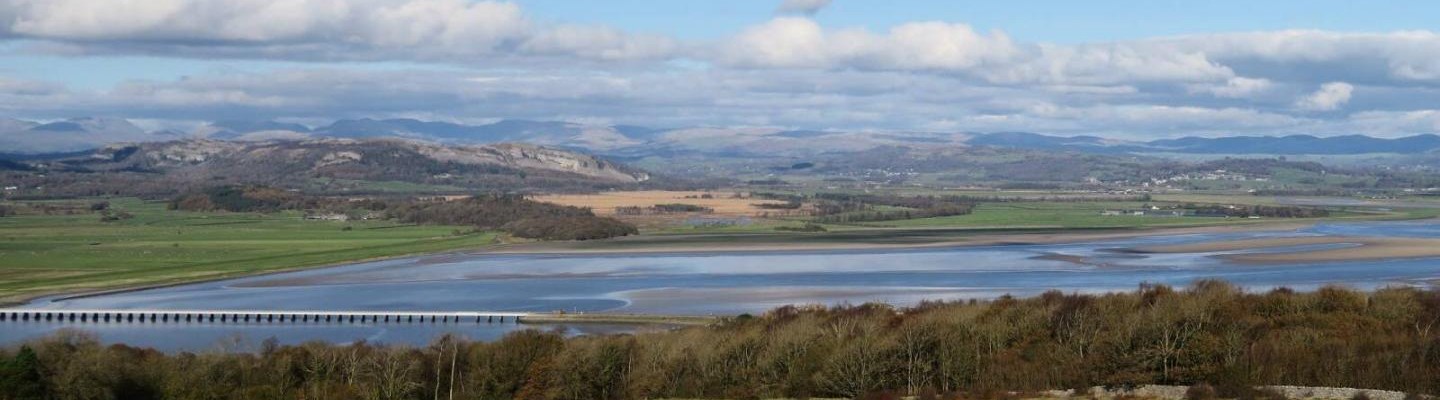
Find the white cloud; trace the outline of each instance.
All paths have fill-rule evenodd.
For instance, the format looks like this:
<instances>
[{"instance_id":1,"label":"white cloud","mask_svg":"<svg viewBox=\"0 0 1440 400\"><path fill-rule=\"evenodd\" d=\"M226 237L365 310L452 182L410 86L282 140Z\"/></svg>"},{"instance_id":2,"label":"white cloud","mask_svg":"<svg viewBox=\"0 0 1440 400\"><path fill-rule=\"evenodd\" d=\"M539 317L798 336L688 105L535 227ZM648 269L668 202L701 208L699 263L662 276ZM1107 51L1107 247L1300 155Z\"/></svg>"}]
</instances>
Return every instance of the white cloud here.
<instances>
[{"instance_id":1,"label":"white cloud","mask_svg":"<svg viewBox=\"0 0 1440 400\"><path fill-rule=\"evenodd\" d=\"M1236 129L1249 130L1271 130L1292 127L1305 123L1303 119L1286 115L1235 107L1215 108L1188 106L1138 105L1099 105L1078 107L1054 105L1033 108L1024 113L1029 116L1057 120L1077 121L1094 128L1114 132L1152 132L1156 133L1213 132L1232 132Z\"/></svg>"},{"instance_id":2,"label":"white cloud","mask_svg":"<svg viewBox=\"0 0 1440 400\"><path fill-rule=\"evenodd\" d=\"M1351 98L1354 87L1348 83L1342 82L1331 82L1323 85L1316 91L1296 101L1295 106L1301 110L1314 111L1332 111L1349 102Z\"/></svg>"},{"instance_id":3,"label":"white cloud","mask_svg":"<svg viewBox=\"0 0 1440 400\"><path fill-rule=\"evenodd\" d=\"M210 73L169 81L131 81L107 90L70 90L23 80L0 80L0 109L11 115L34 118L60 118L81 115L110 115L159 120L203 120L245 118L272 118L326 121L333 118L404 117L472 120L506 118L607 121L652 126L780 126L851 131L870 130L1024 131L1136 138L1194 135L1257 134L1377 134L1393 136L1440 131L1440 113L1429 110L1363 111L1341 116L1324 113L1296 115L1288 103L1272 108L1243 105L1186 105L1121 89L1062 88L1051 90L970 83L938 75L856 71L796 71L740 70L620 72L554 71L376 70L311 68L257 73Z\"/></svg>"},{"instance_id":4,"label":"white cloud","mask_svg":"<svg viewBox=\"0 0 1440 400\"><path fill-rule=\"evenodd\" d=\"M0 76L0 94L16 96L43 96L64 92L64 87L58 84L34 81L11 79Z\"/></svg>"},{"instance_id":5,"label":"white cloud","mask_svg":"<svg viewBox=\"0 0 1440 400\"><path fill-rule=\"evenodd\" d=\"M1316 79L1335 80L1338 75L1362 75L1366 79L1408 81L1440 81L1440 60L1434 56L1440 52L1440 34L1428 31L1404 31L1384 33L1358 33L1311 30L1283 30L1279 31L1196 35L1143 40L1157 46L1191 49L1205 54L1221 63L1252 64L1258 67L1267 66L1277 74L1285 74L1303 78L1319 75Z\"/></svg>"},{"instance_id":6,"label":"white cloud","mask_svg":"<svg viewBox=\"0 0 1440 400\"><path fill-rule=\"evenodd\" d=\"M985 36L967 25L938 22L924 22L901 24L880 35L858 29L827 31L814 21L806 18L780 17L745 30L725 44L717 57L721 63L733 66L757 68L856 68L873 70L930 71L959 71L993 63L1003 63L1021 53L1008 36L998 31Z\"/></svg>"},{"instance_id":7,"label":"white cloud","mask_svg":"<svg viewBox=\"0 0 1440 400\"><path fill-rule=\"evenodd\" d=\"M1192 94L1207 94L1221 98L1242 98L1250 96L1270 90L1274 84L1269 79L1256 79L1240 77L1234 77L1227 80L1222 84L1191 84L1186 86L1188 92Z\"/></svg>"},{"instance_id":8,"label":"white cloud","mask_svg":"<svg viewBox=\"0 0 1440 400\"><path fill-rule=\"evenodd\" d=\"M378 59L464 61L499 56L565 56L583 59L612 60L668 58L678 47L673 39L654 35L632 35L612 28L539 23L528 19L517 4L507 2L454 0L112 0L0 0L0 22L0 36L64 43L85 52L105 53L114 51L169 55L316 60L367 60Z\"/></svg>"},{"instance_id":9,"label":"white cloud","mask_svg":"<svg viewBox=\"0 0 1440 400\"><path fill-rule=\"evenodd\" d=\"M1154 82L1203 82L1227 79L1235 75L1230 68L1212 61L1202 53L1176 48L1143 46L1132 43L1105 44L1070 46L1040 44L1038 54L1022 63L997 68L988 75L992 81L1010 83L1039 82L1057 84L1112 84Z\"/></svg>"},{"instance_id":10,"label":"white cloud","mask_svg":"<svg viewBox=\"0 0 1440 400\"><path fill-rule=\"evenodd\" d=\"M818 13L822 9L828 6L832 0L783 0L780 6L778 7L777 12L782 13L799 13L808 15L812 15Z\"/></svg>"},{"instance_id":11,"label":"white cloud","mask_svg":"<svg viewBox=\"0 0 1440 400\"><path fill-rule=\"evenodd\" d=\"M1220 82L1235 76L1232 70L1211 60L1202 52L1179 48L1138 43L1120 43L1072 46L1015 43L1004 31L978 32L966 24L939 22L915 22L896 25L883 34L857 29L828 30L809 18L780 17L746 29L723 44L713 58L723 65L750 68L807 68L926 72L964 75L1004 84L1091 85L1120 85L1139 82Z\"/></svg>"},{"instance_id":12,"label":"white cloud","mask_svg":"<svg viewBox=\"0 0 1440 400\"><path fill-rule=\"evenodd\" d=\"M811 19L786 17L774 19L764 24L746 29L734 38L724 50L721 56L727 63L739 66L764 67L823 67L829 64L834 56L829 48L831 45L821 27Z\"/></svg>"},{"instance_id":13,"label":"white cloud","mask_svg":"<svg viewBox=\"0 0 1440 400\"><path fill-rule=\"evenodd\" d=\"M1192 93L1204 93L1220 98L1239 98L1263 92L1281 83L1314 84L1337 81L1403 85L1419 82L1440 83L1440 34L1428 31L1408 31L1381 33L1353 33L1299 30L1193 35L1071 45L1015 42L999 29L983 34L964 24L943 22L915 22L898 24L883 34L860 29L824 27L807 18L780 17L748 28L721 45L709 57L720 64L751 68L815 68L926 72L963 75L1001 84L1087 85L1122 85L1142 83L1174 83L1184 85Z\"/></svg>"},{"instance_id":14,"label":"white cloud","mask_svg":"<svg viewBox=\"0 0 1440 400\"><path fill-rule=\"evenodd\" d=\"M569 25L556 27L538 33L520 45L518 49L527 54L548 55L574 55L582 58L602 60L664 59L678 51L680 46L675 40L660 35L632 35L610 27Z\"/></svg>"},{"instance_id":15,"label":"white cloud","mask_svg":"<svg viewBox=\"0 0 1440 400\"><path fill-rule=\"evenodd\" d=\"M1440 110L1430 109L1406 111L1368 111L1351 114L1345 120L1337 121L1323 133L1344 134L1352 134L1356 132L1362 132L1367 135L1390 137L1400 137L1414 135L1418 133L1429 133L1440 132Z\"/></svg>"},{"instance_id":16,"label":"white cloud","mask_svg":"<svg viewBox=\"0 0 1440 400\"><path fill-rule=\"evenodd\" d=\"M358 116L428 115L440 118L513 118L595 120L666 126L751 124L825 128L1004 130L1131 135L1230 133L1354 133L1440 130L1433 110L1440 109L1440 35L1429 31L1354 33L1302 30L1206 34L1078 44L1018 42L1001 30L981 31L962 23L938 21L905 22L881 29L826 26L801 15L823 9L827 1L790 1L780 6L786 15L738 28L734 36L708 41L687 41L660 34L640 34L601 24L572 24L530 18L517 3L485 0L0 0L0 45L23 51L46 51L75 57L120 55L309 61L305 68L261 72L221 69L184 79L126 82L104 90L67 88L64 84L0 77L0 108L6 115L59 117L98 114L189 120L258 116L315 119ZM1365 86L1363 98L1351 103L1354 85Z\"/></svg>"}]
</instances>

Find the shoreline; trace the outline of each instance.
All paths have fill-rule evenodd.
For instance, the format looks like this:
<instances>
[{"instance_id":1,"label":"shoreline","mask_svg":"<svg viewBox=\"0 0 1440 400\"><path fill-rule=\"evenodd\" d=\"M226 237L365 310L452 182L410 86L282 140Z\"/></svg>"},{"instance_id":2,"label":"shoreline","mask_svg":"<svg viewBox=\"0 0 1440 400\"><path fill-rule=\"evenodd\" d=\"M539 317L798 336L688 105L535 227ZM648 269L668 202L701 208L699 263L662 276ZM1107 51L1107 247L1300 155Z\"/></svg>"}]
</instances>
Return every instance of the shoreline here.
<instances>
[{"instance_id":1,"label":"shoreline","mask_svg":"<svg viewBox=\"0 0 1440 400\"><path fill-rule=\"evenodd\" d=\"M1229 253L1215 256L1229 261L1250 264L1274 264L1326 262L1401 260L1440 257L1440 239L1432 238L1331 236L1271 238L1236 241L1226 241L1118 249L1123 252L1157 254ZM1305 247L1325 246L1318 249ZM1286 249L1301 247L1290 252ZM1265 250L1276 251L1259 252Z\"/></svg>"},{"instance_id":2,"label":"shoreline","mask_svg":"<svg viewBox=\"0 0 1440 400\"><path fill-rule=\"evenodd\" d=\"M604 242L537 242L491 246L469 254L526 255L578 255L677 254L755 252L833 251L840 250L894 250L1026 245L1066 244L1093 241L1124 239L1156 235L1172 235L1291 231L1313 226L1317 222L1285 222L1272 224L1181 227L1074 229L1038 229L1032 232L999 233L993 230L915 229L897 229L881 228L863 231L869 233L900 232L911 233L928 232L961 232L962 234L943 238L931 237L904 243L830 241L826 242L803 241L795 239L827 239L826 234L713 234L649 236L636 236L632 239L622 238ZM722 240L740 237L756 238L771 237L779 240L769 242L728 242ZM697 241L711 238L711 242Z\"/></svg>"},{"instance_id":3,"label":"shoreline","mask_svg":"<svg viewBox=\"0 0 1440 400\"><path fill-rule=\"evenodd\" d=\"M593 313L534 313L523 317L520 324L544 325L592 324L648 325L678 327L709 325L729 316L674 315L666 314L643 314L595 312Z\"/></svg>"},{"instance_id":4,"label":"shoreline","mask_svg":"<svg viewBox=\"0 0 1440 400\"><path fill-rule=\"evenodd\" d=\"M44 291L0 301L0 308L22 307L51 296L58 300L106 295L334 267L358 263L391 260L417 256L472 255L596 255L724 254L739 252L758 252L910 250L994 246L1063 244L1164 235L1291 231L1306 228L1325 221L1305 221L1239 225L1129 228L1021 228L999 232L991 229L903 228L881 228L814 234L770 233L645 235L599 241L539 242L499 244L434 252L408 253L248 273L240 273L194 279L106 288ZM911 241L898 242L886 234L920 234L935 233L942 235L905 237ZM846 235L868 234L867 241L847 241ZM726 241L736 238L753 240L749 242Z\"/></svg>"},{"instance_id":5,"label":"shoreline","mask_svg":"<svg viewBox=\"0 0 1440 400\"><path fill-rule=\"evenodd\" d=\"M0 299L0 309L22 307L44 298L53 297L52 301L57 301L136 292L148 290L237 279L280 274L335 267L358 263L375 262L427 255L458 254L468 254L466 247L438 252L421 252L400 254L326 263L316 265L300 266L261 271L239 273L174 281L125 285L107 288L92 288L69 290L54 290L8 298Z\"/></svg>"}]
</instances>

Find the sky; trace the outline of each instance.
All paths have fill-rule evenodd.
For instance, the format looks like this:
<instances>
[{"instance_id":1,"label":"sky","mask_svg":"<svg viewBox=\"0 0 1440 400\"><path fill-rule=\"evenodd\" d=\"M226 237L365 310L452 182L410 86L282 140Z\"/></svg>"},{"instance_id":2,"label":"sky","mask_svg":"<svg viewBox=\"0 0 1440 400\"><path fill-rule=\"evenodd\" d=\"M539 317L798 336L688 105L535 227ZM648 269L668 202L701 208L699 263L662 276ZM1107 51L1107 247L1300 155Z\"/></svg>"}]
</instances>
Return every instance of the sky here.
<instances>
[{"instance_id":1,"label":"sky","mask_svg":"<svg viewBox=\"0 0 1440 400\"><path fill-rule=\"evenodd\" d=\"M183 129L218 119L270 119L320 125L339 118L408 118L476 123L512 118L669 127L713 126L868 131L1000 132L1022 131L1135 139L1219 135L1358 134L1391 137L1440 132L1440 35L1434 31L1440 3L1429 1L1101 1L629 0L595 1L543 0L0 0L0 117L41 120L96 116L131 118L147 127Z\"/></svg>"}]
</instances>

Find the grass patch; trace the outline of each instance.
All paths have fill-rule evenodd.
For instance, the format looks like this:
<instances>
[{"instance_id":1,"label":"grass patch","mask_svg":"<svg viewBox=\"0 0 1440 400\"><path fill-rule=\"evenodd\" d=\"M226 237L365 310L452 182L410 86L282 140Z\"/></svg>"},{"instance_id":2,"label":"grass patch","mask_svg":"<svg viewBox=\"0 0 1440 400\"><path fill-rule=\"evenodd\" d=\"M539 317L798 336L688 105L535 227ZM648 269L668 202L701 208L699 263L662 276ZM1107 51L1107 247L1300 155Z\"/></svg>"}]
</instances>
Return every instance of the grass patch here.
<instances>
[{"instance_id":1,"label":"grass patch","mask_svg":"<svg viewBox=\"0 0 1440 400\"><path fill-rule=\"evenodd\" d=\"M982 203L969 215L903 220L869 222L861 225L877 227L939 227L972 228L1129 228L1180 226L1201 226L1257 224L1292 221L1313 221L1325 219L1298 219L1276 218L1247 219L1237 218L1133 216L1101 216L1103 210L1137 209L1147 204L1164 206L1168 203L1157 201L1148 203L1134 202L1028 202ZM1375 219L1409 217L1422 210L1405 210L1401 212L1381 212L1361 214L1346 212L1332 212L1332 219L1355 218Z\"/></svg>"},{"instance_id":2,"label":"grass patch","mask_svg":"<svg viewBox=\"0 0 1440 400\"><path fill-rule=\"evenodd\" d=\"M155 284L224 277L398 255L441 251L492 244L495 233L459 233L469 230L461 227L404 225L386 221L308 221L297 213L261 214L235 213L201 213L166 210L164 204L130 199L112 199L111 208L134 214L132 219L101 223L97 214L55 215L24 215L0 218L0 299L13 300L42 293Z\"/></svg>"}]
</instances>

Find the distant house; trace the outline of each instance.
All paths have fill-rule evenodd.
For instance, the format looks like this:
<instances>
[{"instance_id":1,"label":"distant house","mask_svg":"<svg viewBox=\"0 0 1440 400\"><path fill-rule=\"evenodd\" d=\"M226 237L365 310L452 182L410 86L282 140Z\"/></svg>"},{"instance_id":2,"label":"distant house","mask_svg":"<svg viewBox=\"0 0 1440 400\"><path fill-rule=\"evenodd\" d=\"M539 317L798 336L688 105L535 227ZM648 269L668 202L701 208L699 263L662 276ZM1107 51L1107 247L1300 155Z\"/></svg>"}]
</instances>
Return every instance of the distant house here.
<instances>
[{"instance_id":1,"label":"distant house","mask_svg":"<svg viewBox=\"0 0 1440 400\"><path fill-rule=\"evenodd\" d=\"M17 186L8 186L4 187L5 192L6 191L15 191L19 189L19 187Z\"/></svg>"},{"instance_id":2,"label":"distant house","mask_svg":"<svg viewBox=\"0 0 1440 400\"><path fill-rule=\"evenodd\" d=\"M737 226L749 226L752 222L750 218L745 216L731 218L721 217L697 217L688 218L685 222L685 226L696 228L711 228Z\"/></svg>"},{"instance_id":3,"label":"distant house","mask_svg":"<svg viewBox=\"0 0 1440 400\"><path fill-rule=\"evenodd\" d=\"M341 213L326 213L324 214L308 214L304 217L308 220L342 221L347 221L350 219L348 215Z\"/></svg>"},{"instance_id":4,"label":"distant house","mask_svg":"<svg viewBox=\"0 0 1440 400\"><path fill-rule=\"evenodd\" d=\"M1134 210L1103 210L1100 215L1105 216L1130 216L1153 217L1182 217L1187 215L1188 210L1147 209L1136 209Z\"/></svg>"},{"instance_id":5,"label":"distant house","mask_svg":"<svg viewBox=\"0 0 1440 400\"><path fill-rule=\"evenodd\" d=\"M1186 210L1145 210L1145 216L1164 217L1182 217L1187 215L1188 211Z\"/></svg>"}]
</instances>

